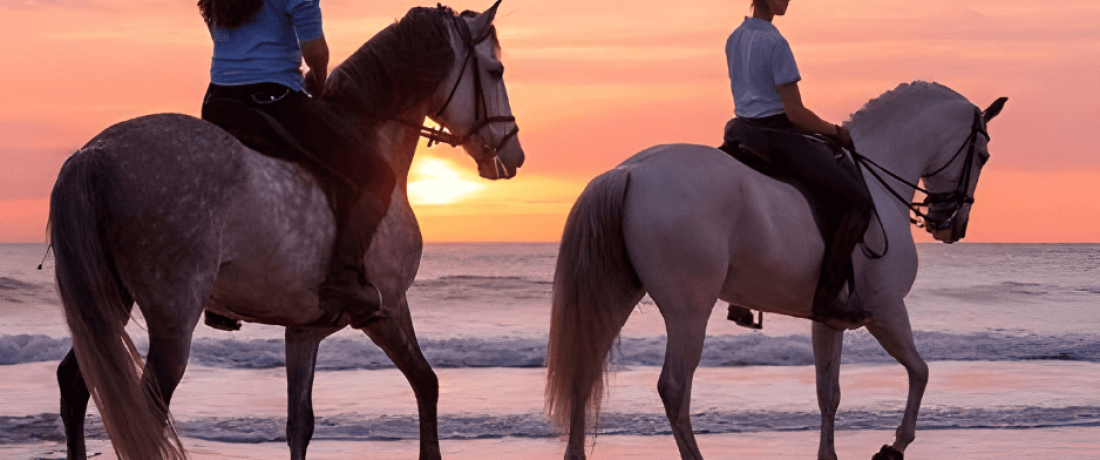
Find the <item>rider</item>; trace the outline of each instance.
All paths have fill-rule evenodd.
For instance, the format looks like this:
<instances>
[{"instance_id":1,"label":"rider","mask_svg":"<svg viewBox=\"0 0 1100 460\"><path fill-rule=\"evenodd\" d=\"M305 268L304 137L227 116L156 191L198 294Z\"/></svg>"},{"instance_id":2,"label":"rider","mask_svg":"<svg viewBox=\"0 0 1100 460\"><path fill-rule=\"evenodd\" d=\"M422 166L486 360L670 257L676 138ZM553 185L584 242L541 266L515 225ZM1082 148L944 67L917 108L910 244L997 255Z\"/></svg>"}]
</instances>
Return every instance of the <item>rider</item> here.
<instances>
[{"instance_id":1,"label":"rider","mask_svg":"<svg viewBox=\"0 0 1100 460\"><path fill-rule=\"evenodd\" d=\"M830 146L814 142L801 134L822 134L849 148L854 148L850 134L846 127L824 121L803 105L798 83L801 79L790 45L772 23L773 17L785 15L790 0L753 0L753 16L745 19L726 41L726 52L736 117L727 124L724 149L740 144L765 157L763 161L782 175L794 178L807 187L825 209L822 231L826 246L820 276L813 300L812 318L819 321L831 320L858 321L863 315L856 300L852 260L852 253L867 227L873 206L872 200L857 170L838 163ZM729 318L741 325L752 325L752 313L742 307L729 305ZM845 283L849 286L848 297L841 296Z\"/></svg>"},{"instance_id":2,"label":"rider","mask_svg":"<svg viewBox=\"0 0 1100 460\"><path fill-rule=\"evenodd\" d=\"M198 5L214 43L210 83L203 102L202 118L222 127L256 150L302 163L318 175L328 192L337 227L334 251L323 283L319 289L320 308L325 312L318 321L318 325L338 325L345 313L354 327L361 327L381 316L381 292L367 281L363 264L365 252L378 225L388 209L395 182L393 170L355 130L340 126L342 117L318 100L324 90L328 71L328 46L324 37L318 0L199 0ZM272 146L271 133L280 130L290 135L300 148L281 149ZM309 70L303 74L301 69L303 57Z\"/></svg>"}]
</instances>

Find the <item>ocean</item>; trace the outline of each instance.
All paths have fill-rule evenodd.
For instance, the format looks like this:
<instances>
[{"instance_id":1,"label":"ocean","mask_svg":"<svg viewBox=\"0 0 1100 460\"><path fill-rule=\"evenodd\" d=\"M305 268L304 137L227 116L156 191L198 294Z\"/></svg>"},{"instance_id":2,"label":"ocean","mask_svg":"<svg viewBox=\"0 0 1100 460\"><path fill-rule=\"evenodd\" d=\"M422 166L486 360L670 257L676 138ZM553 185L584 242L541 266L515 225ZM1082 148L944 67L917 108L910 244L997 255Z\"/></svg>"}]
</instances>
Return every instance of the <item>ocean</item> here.
<instances>
[{"instance_id":1,"label":"ocean","mask_svg":"<svg viewBox=\"0 0 1100 460\"><path fill-rule=\"evenodd\" d=\"M931 376L908 458L1014 459L1019 458L1100 459L1100 244L920 244L920 274L907 302L919 351L930 366ZM543 412L544 360L556 244L440 244L427 246L409 301L420 344L440 379L440 436L445 458L560 458L566 445ZM765 330L756 333L726 321L724 304L714 310L692 400L693 423L707 458L815 458L819 426L809 321L765 314ZM249 324L233 334L198 325L189 367L172 403L172 413L185 444L195 458L285 458L285 377L282 328ZM46 459L65 458L54 370L70 346L53 280L52 257L37 271L45 245L0 243L0 459ZM389 361L361 332L344 330L321 344L313 397L318 422L309 458L415 458L418 433L415 403L409 385ZM664 322L648 297L635 310L624 330L591 458L676 458L676 449L655 388L664 352ZM867 458L891 438L905 404L906 372L863 330L846 333L841 381L843 396L837 420L837 448L842 458ZM88 422L90 452L113 456L94 408ZM144 346L142 319L138 315L128 330Z\"/></svg>"}]
</instances>

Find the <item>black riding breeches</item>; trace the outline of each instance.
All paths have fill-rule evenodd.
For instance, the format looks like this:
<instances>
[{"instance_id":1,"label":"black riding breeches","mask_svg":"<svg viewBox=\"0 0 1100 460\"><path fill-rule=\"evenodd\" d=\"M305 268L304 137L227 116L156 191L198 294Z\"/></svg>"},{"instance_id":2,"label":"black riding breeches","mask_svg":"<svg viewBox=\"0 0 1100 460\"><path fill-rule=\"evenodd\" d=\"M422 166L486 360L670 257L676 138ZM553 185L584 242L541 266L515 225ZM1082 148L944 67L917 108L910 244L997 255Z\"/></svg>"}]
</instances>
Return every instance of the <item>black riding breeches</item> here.
<instances>
[{"instance_id":1,"label":"black riding breeches","mask_svg":"<svg viewBox=\"0 0 1100 460\"><path fill-rule=\"evenodd\" d=\"M754 153L746 163L769 174L793 179L807 187L823 211L822 234L826 247L817 294L827 296L826 302L840 292L845 281L854 283L852 255L856 245L862 240L873 212L873 202L865 183L855 166L846 160L838 160L834 153L834 146L808 138L796 130L785 114L760 119L733 119L726 126L723 150L736 149L742 144ZM815 308L821 301L815 297Z\"/></svg>"}]
</instances>

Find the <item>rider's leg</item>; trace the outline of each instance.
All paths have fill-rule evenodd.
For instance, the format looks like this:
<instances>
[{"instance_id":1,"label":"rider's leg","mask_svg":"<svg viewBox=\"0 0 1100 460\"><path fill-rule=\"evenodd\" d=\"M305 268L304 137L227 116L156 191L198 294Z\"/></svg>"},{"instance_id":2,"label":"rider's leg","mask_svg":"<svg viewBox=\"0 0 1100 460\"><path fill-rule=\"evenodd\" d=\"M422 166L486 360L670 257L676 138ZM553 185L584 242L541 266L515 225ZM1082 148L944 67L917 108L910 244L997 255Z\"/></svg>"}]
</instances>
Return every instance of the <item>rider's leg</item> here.
<instances>
[{"instance_id":1,"label":"rider's leg","mask_svg":"<svg viewBox=\"0 0 1100 460\"><path fill-rule=\"evenodd\" d=\"M364 263L366 253L381 222L388 211L396 180L392 169L363 134L356 131L347 131L334 127L331 112L312 99L295 93L276 112L295 126L289 129L314 155L316 160L328 169L339 171L354 183L340 181L334 189L334 211L337 223L337 232L333 255L325 280L320 287L320 308L326 312L325 317L336 321L341 313L346 311L351 317L352 326L358 328L382 316L380 292L367 280Z\"/></svg>"},{"instance_id":2,"label":"rider's leg","mask_svg":"<svg viewBox=\"0 0 1100 460\"><path fill-rule=\"evenodd\" d=\"M854 298L854 278L852 274L852 254L856 246L862 239L870 220L873 202L861 178L853 171L839 164L828 146L808 141L800 136L784 135L772 143L786 153L781 159L785 169L801 182L810 188L826 212L823 236L826 244L821 273L813 304L814 315L823 318L838 318L846 320L861 320L862 316L858 306L849 304L848 299ZM850 295L845 299L837 299L847 282Z\"/></svg>"},{"instance_id":3,"label":"rider's leg","mask_svg":"<svg viewBox=\"0 0 1100 460\"><path fill-rule=\"evenodd\" d=\"M358 328L384 316L381 310L382 301L380 292L366 280L364 267L365 253L389 205L370 192L362 192L352 196L337 200L337 234L333 253L325 279L319 290L320 308L326 312L321 322L338 323L341 313L348 312L353 327Z\"/></svg>"}]
</instances>

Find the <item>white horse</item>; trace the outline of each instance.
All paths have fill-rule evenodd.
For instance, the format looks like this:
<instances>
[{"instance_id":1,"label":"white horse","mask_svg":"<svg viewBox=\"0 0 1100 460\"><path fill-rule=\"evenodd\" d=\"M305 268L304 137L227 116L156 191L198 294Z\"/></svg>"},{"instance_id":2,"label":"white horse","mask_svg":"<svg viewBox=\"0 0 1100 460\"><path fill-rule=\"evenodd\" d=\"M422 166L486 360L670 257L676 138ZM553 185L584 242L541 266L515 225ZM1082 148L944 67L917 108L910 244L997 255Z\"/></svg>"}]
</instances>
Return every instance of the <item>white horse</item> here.
<instances>
[{"instance_id":1,"label":"white horse","mask_svg":"<svg viewBox=\"0 0 1100 460\"><path fill-rule=\"evenodd\" d=\"M319 324L318 291L332 252L335 222L317 178L300 165L258 154L211 123L182 115L162 114L121 122L98 135L64 164L51 198L51 239L55 253L58 285L73 338L73 348L57 369L69 459L85 459L83 425L89 397L94 397L119 458L133 460L186 457L167 414L170 398L185 371L194 328L205 310L236 320L285 326L288 387L287 439L293 459L304 459L314 426L311 392L319 341L347 325ZM359 147L381 153L398 179L387 211L365 255L367 278L379 289L387 317L364 328L412 384L419 410L421 460L440 459L437 429L438 379L422 354L411 321L406 294L417 272L422 250L421 234L406 195L406 179L425 118L429 116L451 132L423 132L432 139L460 145L477 161L480 175L489 179L511 178L524 159L505 89L494 20L499 2L483 13L465 12L459 15L448 7L413 8L403 19L384 29L333 71L322 99ZM149 331L149 352L144 364L124 328L136 300Z\"/></svg>"},{"instance_id":2,"label":"white horse","mask_svg":"<svg viewBox=\"0 0 1100 460\"><path fill-rule=\"evenodd\" d=\"M591 181L571 210L563 235L554 278L552 320L547 356L547 407L557 423L569 431L566 459L583 460L586 420L598 413L611 346L637 302L648 292L665 320L668 344L658 387L682 459L701 459L690 421L690 396L693 375L700 360L708 318L718 299L756 310L809 319L824 246L808 201L795 187L752 170L720 150L704 146L677 144L648 148ZM904 84L872 101L852 117L848 125L860 153L883 169L861 161L881 224L873 220L865 239L870 252L883 250L887 237L890 249L879 259L857 249L854 256L857 290L870 317L865 325L882 346L909 371L908 402L893 444L882 449L875 459L898 459L914 439L916 421L929 370L915 348L904 299L913 284L917 269L917 254L910 230L910 198L916 183L921 178L933 194L928 229L941 241L954 242L964 235L980 169L988 158L986 123L1002 109L1004 98L983 112L959 94L935 83ZM822 424L818 459L835 459L834 420L840 397L838 378L843 330L814 322L812 330Z\"/></svg>"}]
</instances>

